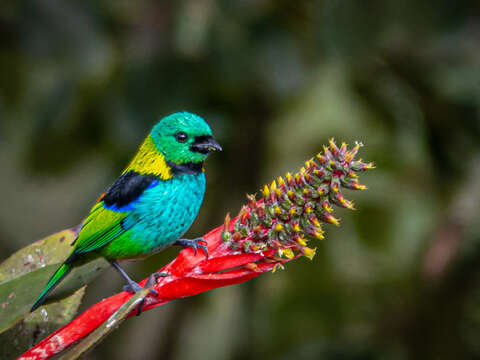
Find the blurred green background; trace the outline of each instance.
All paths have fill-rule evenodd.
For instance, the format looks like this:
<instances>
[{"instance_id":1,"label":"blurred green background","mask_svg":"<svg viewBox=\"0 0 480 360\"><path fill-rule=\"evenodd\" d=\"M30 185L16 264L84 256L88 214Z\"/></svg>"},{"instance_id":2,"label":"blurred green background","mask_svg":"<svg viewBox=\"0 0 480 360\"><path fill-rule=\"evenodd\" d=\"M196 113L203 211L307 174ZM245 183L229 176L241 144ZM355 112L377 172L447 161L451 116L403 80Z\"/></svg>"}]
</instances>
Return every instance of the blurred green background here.
<instances>
[{"instance_id":1,"label":"blurred green background","mask_svg":"<svg viewBox=\"0 0 480 360\"><path fill-rule=\"evenodd\" d=\"M264 275L250 282L174 302L130 320L86 357L90 359L347 359L480 359L480 2L476 0L443 1L353 0L297 1L249 0L225 1L203 0L161 1L145 0L69 1L53 0L23 1L2 1L0 8L0 261L28 243L81 222L98 195L116 178L151 127L161 116L184 109L205 116L224 150L207 161L207 194L200 215L188 235L197 236L220 224L227 210L235 214L245 201L244 196L285 171L297 170L305 160L317 153L330 137L349 142L362 141L361 156L378 167L361 178L370 190L347 194L357 203L358 212L336 211L342 220L342 228L327 227L327 241L317 242L317 255L311 263L303 258L287 265L286 271ZM83 308L121 289L122 279L110 269L88 288ZM138 280L176 256L177 247L127 267Z\"/></svg>"}]
</instances>

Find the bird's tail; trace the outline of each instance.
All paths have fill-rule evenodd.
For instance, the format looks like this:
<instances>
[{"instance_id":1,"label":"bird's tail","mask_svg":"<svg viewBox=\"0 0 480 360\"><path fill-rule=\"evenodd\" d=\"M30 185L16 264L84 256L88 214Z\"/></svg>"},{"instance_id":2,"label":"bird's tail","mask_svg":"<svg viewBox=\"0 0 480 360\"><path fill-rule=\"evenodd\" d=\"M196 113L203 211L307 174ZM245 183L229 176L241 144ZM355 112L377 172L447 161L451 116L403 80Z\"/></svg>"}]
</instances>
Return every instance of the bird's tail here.
<instances>
[{"instance_id":1,"label":"bird's tail","mask_svg":"<svg viewBox=\"0 0 480 360\"><path fill-rule=\"evenodd\" d=\"M41 305L42 305L45 300L45 298L59 283L70 271L72 268L71 264L62 264L50 279L42 292L35 302L30 311L32 312L36 309Z\"/></svg>"}]
</instances>

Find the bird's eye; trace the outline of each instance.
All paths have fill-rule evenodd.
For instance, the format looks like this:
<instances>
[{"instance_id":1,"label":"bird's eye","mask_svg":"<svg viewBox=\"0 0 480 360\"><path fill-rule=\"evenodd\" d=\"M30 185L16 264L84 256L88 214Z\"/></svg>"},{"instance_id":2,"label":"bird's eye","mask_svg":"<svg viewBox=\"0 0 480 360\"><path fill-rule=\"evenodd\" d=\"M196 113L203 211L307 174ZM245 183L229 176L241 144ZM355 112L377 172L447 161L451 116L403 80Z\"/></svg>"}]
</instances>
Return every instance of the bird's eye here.
<instances>
[{"instance_id":1,"label":"bird's eye","mask_svg":"<svg viewBox=\"0 0 480 360\"><path fill-rule=\"evenodd\" d=\"M178 142L182 143L186 142L188 137L186 133L182 132L180 132L176 134L175 137Z\"/></svg>"}]
</instances>

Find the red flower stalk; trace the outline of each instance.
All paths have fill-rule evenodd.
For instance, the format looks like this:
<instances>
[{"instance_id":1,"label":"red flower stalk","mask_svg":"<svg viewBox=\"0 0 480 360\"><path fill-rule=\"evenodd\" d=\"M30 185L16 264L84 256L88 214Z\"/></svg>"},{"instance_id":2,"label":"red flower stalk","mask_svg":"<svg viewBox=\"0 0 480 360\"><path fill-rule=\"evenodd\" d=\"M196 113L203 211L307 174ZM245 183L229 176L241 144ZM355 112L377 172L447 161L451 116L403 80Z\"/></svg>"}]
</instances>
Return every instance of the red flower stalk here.
<instances>
[{"instance_id":1,"label":"red flower stalk","mask_svg":"<svg viewBox=\"0 0 480 360\"><path fill-rule=\"evenodd\" d=\"M308 247L308 241L324 238L321 222L339 226L339 220L332 215L332 204L353 210L353 203L345 198L341 192L342 188L362 190L367 188L357 182L357 173L373 168L373 164L353 160L361 145L358 142L350 152L344 142L339 149L332 139L322 153L307 162L300 172L293 175L287 173L284 180L281 176L269 186L263 188L263 199L257 201L254 195L247 195L248 206L242 207L238 216L231 221L227 214L224 225L213 230L204 236L209 252L208 260L200 250L196 255L191 248L183 249L174 260L158 271L167 272L170 276L160 278L154 286L159 296L150 294L146 297L142 311L146 311L176 299L195 295L211 289L243 282L251 279L267 271L274 271L284 263L303 255L312 260L316 250ZM69 323L50 335L24 354L18 359L48 359L86 336L105 322L124 304L132 297L131 293L121 292L94 305ZM136 311L132 311L128 316L136 315ZM147 278L139 284L145 285Z\"/></svg>"}]
</instances>

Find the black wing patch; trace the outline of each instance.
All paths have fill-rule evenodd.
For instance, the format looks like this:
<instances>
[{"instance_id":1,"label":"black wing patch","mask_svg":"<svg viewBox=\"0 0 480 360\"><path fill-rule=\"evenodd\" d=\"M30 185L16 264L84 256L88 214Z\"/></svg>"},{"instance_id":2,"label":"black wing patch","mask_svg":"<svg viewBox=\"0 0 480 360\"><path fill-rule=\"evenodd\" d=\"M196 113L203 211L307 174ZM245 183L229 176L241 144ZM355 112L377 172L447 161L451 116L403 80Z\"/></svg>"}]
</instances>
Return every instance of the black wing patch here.
<instances>
[{"instance_id":1,"label":"black wing patch","mask_svg":"<svg viewBox=\"0 0 480 360\"><path fill-rule=\"evenodd\" d=\"M133 171L128 171L118 178L107 191L102 199L105 205L109 207L111 206L115 206L119 208L128 205L133 202L153 183L160 179L156 176L151 174L145 175L139 174Z\"/></svg>"}]
</instances>

